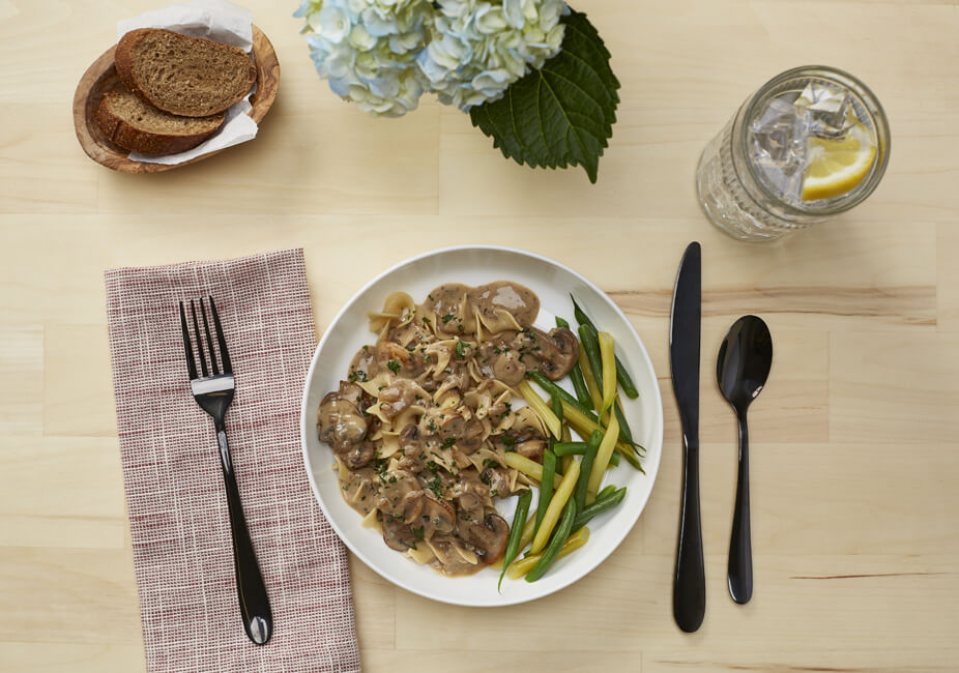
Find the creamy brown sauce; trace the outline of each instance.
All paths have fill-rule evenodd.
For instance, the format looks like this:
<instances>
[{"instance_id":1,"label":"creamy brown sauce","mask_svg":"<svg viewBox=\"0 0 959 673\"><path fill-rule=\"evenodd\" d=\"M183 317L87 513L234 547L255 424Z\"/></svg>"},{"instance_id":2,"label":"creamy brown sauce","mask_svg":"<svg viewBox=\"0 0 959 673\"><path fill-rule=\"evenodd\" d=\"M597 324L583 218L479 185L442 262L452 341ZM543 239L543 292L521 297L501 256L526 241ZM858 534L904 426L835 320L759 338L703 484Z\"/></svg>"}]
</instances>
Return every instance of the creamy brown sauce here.
<instances>
[{"instance_id":1,"label":"creamy brown sauce","mask_svg":"<svg viewBox=\"0 0 959 673\"><path fill-rule=\"evenodd\" d=\"M337 458L341 492L348 503L380 530L386 545L447 575L469 575L498 560L505 549L509 526L495 511L494 500L528 488L524 477L505 466L505 452L514 450L539 461L546 443L545 429L530 408L512 409L513 390L534 368L553 379L563 378L575 362L579 345L570 330L554 329L547 333L532 327L541 308L538 297L528 288L506 280L472 288L455 282L438 286L418 305L402 292L389 295L382 313L371 315L371 325L380 338L357 351L339 388L325 396L318 410L318 437L331 446Z\"/></svg>"}]
</instances>

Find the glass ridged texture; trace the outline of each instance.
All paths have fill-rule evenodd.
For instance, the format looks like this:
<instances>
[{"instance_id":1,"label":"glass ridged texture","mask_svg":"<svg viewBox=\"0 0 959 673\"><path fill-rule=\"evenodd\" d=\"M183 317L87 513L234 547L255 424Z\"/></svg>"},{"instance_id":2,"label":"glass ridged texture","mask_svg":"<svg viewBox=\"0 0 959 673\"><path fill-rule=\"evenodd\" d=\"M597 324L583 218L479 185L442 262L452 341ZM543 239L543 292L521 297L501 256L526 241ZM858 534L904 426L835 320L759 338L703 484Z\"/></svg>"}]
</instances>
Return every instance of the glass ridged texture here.
<instances>
[{"instance_id":1,"label":"glass ridged texture","mask_svg":"<svg viewBox=\"0 0 959 673\"><path fill-rule=\"evenodd\" d=\"M808 66L787 71L769 81L744 103L720 133L706 147L699 161L696 181L699 201L709 219L724 232L740 240L755 241L773 240L851 209L871 194L880 181L888 163L890 144L888 121L876 97L863 83L847 73L824 66ZM875 155L863 178L841 194L815 200L802 200L803 172L808 156L814 156L807 146L808 137L843 138L854 127L876 145Z\"/></svg>"}]
</instances>

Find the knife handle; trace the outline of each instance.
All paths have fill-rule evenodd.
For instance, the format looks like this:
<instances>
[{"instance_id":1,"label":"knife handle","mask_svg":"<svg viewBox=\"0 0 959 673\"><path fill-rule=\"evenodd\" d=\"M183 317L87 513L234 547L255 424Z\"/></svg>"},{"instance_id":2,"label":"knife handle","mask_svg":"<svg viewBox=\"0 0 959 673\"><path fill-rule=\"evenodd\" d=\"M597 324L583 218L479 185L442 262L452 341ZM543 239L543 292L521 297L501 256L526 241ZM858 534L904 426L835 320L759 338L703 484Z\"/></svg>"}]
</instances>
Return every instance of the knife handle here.
<instances>
[{"instance_id":1,"label":"knife handle","mask_svg":"<svg viewBox=\"0 0 959 673\"><path fill-rule=\"evenodd\" d=\"M687 443L685 454L685 462L682 509L673 598L674 617L678 626L685 632L695 632L701 625L704 619L706 596L702 536L701 529L699 486L699 446Z\"/></svg>"}]
</instances>

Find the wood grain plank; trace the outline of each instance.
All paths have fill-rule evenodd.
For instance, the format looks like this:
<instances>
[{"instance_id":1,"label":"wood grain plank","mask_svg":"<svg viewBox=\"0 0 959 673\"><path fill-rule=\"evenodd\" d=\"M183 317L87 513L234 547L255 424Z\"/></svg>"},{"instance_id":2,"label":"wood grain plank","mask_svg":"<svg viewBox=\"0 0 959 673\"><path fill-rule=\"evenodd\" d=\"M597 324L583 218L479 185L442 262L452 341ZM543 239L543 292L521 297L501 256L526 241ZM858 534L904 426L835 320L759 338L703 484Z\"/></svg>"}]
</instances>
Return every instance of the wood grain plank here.
<instances>
[{"instance_id":1,"label":"wood grain plank","mask_svg":"<svg viewBox=\"0 0 959 673\"><path fill-rule=\"evenodd\" d=\"M102 673L106 671L122 671L126 673L145 673L146 668L142 644L97 644L0 642L0 671L7 673L60 673L68 670L72 673Z\"/></svg>"},{"instance_id":2,"label":"wood grain plank","mask_svg":"<svg viewBox=\"0 0 959 673\"><path fill-rule=\"evenodd\" d=\"M938 329L942 331L959 332L959 262L959 226L942 224L937 227L937 264L938 278L937 289Z\"/></svg>"},{"instance_id":3,"label":"wood grain plank","mask_svg":"<svg viewBox=\"0 0 959 673\"><path fill-rule=\"evenodd\" d=\"M52 325L47 327L44 349L44 434L49 435L112 437L116 435L115 408L112 404L112 371L105 327L97 325ZM71 371L70 377L57 375L62 371Z\"/></svg>"},{"instance_id":4,"label":"wood grain plank","mask_svg":"<svg viewBox=\"0 0 959 673\"><path fill-rule=\"evenodd\" d=\"M350 553L350 572L355 610L357 631L361 647L377 647L391 649L395 648L396 615L395 606L395 594L398 589L371 570Z\"/></svg>"},{"instance_id":5,"label":"wood grain plank","mask_svg":"<svg viewBox=\"0 0 959 673\"><path fill-rule=\"evenodd\" d=\"M458 641L465 652L485 651L494 637L501 651L524 651L533 639L541 651L622 651L653 652L687 653L713 649L721 643L759 649L769 642L788 650L805 649L833 651L893 650L903 653L937 648L954 641L956 622L939 618L959 597L959 556L802 556L755 556L756 590L752 601L744 607L731 602L726 591L726 554L707 557L707 616L702 629L692 636L682 633L671 619L672 556L628 555L616 553L593 573L565 591L531 604L503 609L476 610L429 603L411 594L398 592L397 609L406 616L396 624L398 649L429 650L432 643L447 641L467 632L472 636ZM590 624L590 639L570 639L569 634L583 624ZM525 624L526 629L503 628L503 624Z\"/></svg>"},{"instance_id":6,"label":"wood grain plank","mask_svg":"<svg viewBox=\"0 0 959 673\"><path fill-rule=\"evenodd\" d=\"M903 334L832 334L831 345L830 428L832 441L870 441L879 443L929 441L957 436L959 432L959 416L954 412L959 404L959 390L956 383L959 378L959 333Z\"/></svg>"},{"instance_id":7,"label":"wood grain plank","mask_svg":"<svg viewBox=\"0 0 959 673\"><path fill-rule=\"evenodd\" d=\"M37 643L138 644L142 642L138 602L130 550L31 548L0 547L0 565L5 569L0 578L0 641Z\"/></svg>"},{"instance_id":8,"label":"wood grain plank","mask_svg":"<svg viewBox=\"0 0 959 673\"><path fill-rule=\"evenodd\" d=\"M105 549L123 549L127 525L119 451L116 438L62 438L4 435L0 435L0 547L63 547Z\"/></svg>"},{"instance_id":9,"label":"wood grain plank","mask_svg":"<svg viewBox=\"0 0 959 673\"><path fill-rule=\"evenodd\" d=\"M0 431L5 434L36 435L43 433L43 360L44 334L42 326L34 325L7 324L0 327L0 369L3 373L3 384L0 388Z\"/></svg>"},{"instance_id":10,"label":"wood grain plank","mask_svg":"<svg viewBox=\"0 0 959 673\"><path fill-rule=\"evenodd\" d=\"M959 479L959 457L943 443L909 445L862 443L779 443L767 440L765 433L751 427L751 450L750 454L753 551L763 555L959 554L959 526L953 514L959 506L959 497L952 485ZM737 451L734 426L728 441L703 443L700 456L704 548L707 554L724 555L728 550L736 481ZM652 499L643 515L646 553L674 554L677 539L682 467L681 446L678 436L666 440L663 460ZM757 403L753 420L763 414Z\"/></svg>"},{"instance_id":11,"label":"wood grain plank","mask_svg":"<svg viewBox=\"0 0 959 673\"><path fill-rule=\"evenodd\" d=\"M377 649L364 649L362 653L363 665L370 671L409 670L445 670L454 662L458 673L486 673L492 670L531 671L549 671L553 673L579 673L585 671L607 670L628 673L643 673L643 654L634 652L594 652L542 651L531 648L525 651L511 652L503 656L494 651L478 656L463 656L461 650L450 647L438 647L420 651Z\"/></svg>"},{"instance_id":12,"label":"wood grain plank","mask_svg":"<svg viewBox=\"0 0 959 673\"><path fill-rule=\"evenodd\" d=\"M100 168L88 159L77 143L73 129L61 123L63 118L63 104L26 104L22 102L3 101L0 96L0 116L5 121L0 127L0 214L15 213L94 213L97 206L97 172Z\"/></svg>"}]
</instances>

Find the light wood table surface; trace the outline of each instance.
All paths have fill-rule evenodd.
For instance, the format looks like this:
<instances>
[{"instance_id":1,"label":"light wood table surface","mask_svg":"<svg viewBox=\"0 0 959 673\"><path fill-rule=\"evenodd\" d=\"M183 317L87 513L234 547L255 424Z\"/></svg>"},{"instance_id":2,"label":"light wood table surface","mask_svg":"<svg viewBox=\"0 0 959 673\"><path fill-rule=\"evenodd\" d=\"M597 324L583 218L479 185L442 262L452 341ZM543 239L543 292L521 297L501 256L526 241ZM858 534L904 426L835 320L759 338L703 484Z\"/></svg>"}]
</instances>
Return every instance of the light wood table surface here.
<instances>
[{"instance_id":1,"label":"light wood table surface","mask_svg":"<svg viewBox=\"0 0 959 673\"><path fill-rule=\"evenodd\" d=\"M354 292L385 267L427 249L462 243L498 243L526 248L568 264L600 284L629 315L651 353L663 392L666 426L664 461L648 508L623 544L596 572L557 595L515 608L470 610L432 603L390 586L356 560L351 563L363 664L369 671L613 671L959 671L959 18L954 1L579 0L614 54L613 68L624 85L615 133L594 187L581 171L533 171L504 160L463 114L428 101L402 120L373 120L337 99L317 77L292 14L298 2L247 1L278 53L283 73L279 96L256 141L182 171L150 176L117 175L89 161L75 141L71 112L74 87L87 66L115 39L115 21L157 6L155 0L0 1L0 670L15 673L64 671L137 673L145 668L116 434L102 273L108 267L230 257L293 246L304 246L319 331ZM756 247L726 238L703 219L694 197L693 173L700 150L751 92L781 70L808 63L827 63L857 74L873 88L889 113L893 137L890 169L875 195L848 216L775 244ZM671 616L671 587L680 493L681 443L669 375L666 338L671 292L682 249L695 238L704 244L702 494L709 605L704 625L694 636L680 633ZM725 573L736 469L736 424L714 385L715 356L725 329L744 312L764 316L775 339L775 360L769 385L751 411L755 595L744 608L728 599Z\"/></svg>"}]
</instances>

